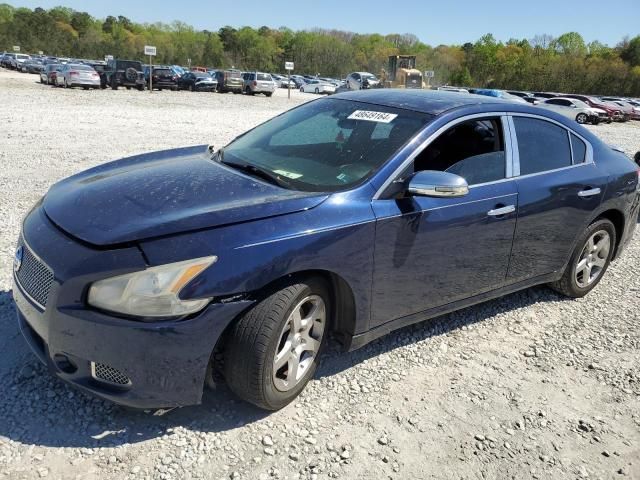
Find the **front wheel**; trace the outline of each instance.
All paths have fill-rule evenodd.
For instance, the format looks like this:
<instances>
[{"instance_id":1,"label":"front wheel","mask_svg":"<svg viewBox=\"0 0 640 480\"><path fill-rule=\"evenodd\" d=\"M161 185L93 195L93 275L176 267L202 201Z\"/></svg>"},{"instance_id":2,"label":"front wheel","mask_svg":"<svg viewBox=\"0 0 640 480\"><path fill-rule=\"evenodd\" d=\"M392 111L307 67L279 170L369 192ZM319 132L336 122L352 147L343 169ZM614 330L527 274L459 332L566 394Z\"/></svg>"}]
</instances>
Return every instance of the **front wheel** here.
<instances>
[{"instance_id":1,"label":"front wheel","mask_svg":"<svg viewBox=\"0 0 640 480\"><path fill-rule=\"evenodd\" d=\"M576 118L577 123L582 124L586 124L588 120L588 116L584 113L579 113Z\"/></svg>"},{"instance_id":2,"label":"front wheel","mask_svg":"<svg viewBox=\"0 0 640 480\"><path fill-rule=\"evenodd\" d=\"M294 400L304 388L315 372L321 352L326 342L330 312L330 297L327 285L322 279L313 277L288 285L266 297L250 310L234 325L224 348L225 356L224 363L225 377L231 390L241 398L265 410L278 410Z\"/></svg>"},{"instance_id":3,"label":"front wheel","mask_svg":"<svg viewBox=\"0 0 640 480\"><path fill-rule=\"evenodd\" d=\"M601 280L611 261L616 243L616 232L613 223L605 218L592 223L581 236L561 279L551 284L551 288L564 295L573 298L579 298L584 296L592 290Z\"/></svg>"}]
</instances>

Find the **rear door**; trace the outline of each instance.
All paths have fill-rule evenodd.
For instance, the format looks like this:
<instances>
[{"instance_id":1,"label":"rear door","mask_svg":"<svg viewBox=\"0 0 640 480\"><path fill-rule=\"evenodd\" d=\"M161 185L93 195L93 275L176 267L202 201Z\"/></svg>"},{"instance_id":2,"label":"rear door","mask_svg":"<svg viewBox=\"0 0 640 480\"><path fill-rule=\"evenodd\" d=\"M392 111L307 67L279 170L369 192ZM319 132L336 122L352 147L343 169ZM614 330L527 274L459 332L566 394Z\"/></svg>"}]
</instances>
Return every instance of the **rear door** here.
<instances>
[{"instance_id":1,"label":"rear door","mask_svg":"<svg viewBox=\"0 0 640 480\"><path fill-rule=\"evenodd\" d=\"M609 175L599 169L593 161L593 150L589 142L560 124L546 118L527 115L515 115L509 120L517 146L514 156L514 166L519 202L517 223L508 277L510 283L547 274L561 270L567 261L578 235L584 230L594 211L601 203Z\"/></svg>"}]
</instances>

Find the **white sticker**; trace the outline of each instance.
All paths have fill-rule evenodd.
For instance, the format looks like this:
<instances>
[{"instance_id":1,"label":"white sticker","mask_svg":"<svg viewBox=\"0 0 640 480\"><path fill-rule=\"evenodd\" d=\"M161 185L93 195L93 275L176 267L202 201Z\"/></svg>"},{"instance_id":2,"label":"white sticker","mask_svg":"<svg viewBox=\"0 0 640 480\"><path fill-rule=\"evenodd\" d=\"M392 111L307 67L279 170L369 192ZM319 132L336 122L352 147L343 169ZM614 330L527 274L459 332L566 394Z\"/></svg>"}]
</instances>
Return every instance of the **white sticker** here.
<instances>
[{"instance_id":1,"label":"white sticker","mask_svg":"<svg viewBox=\"0 0 640 480\"><path fill-rule=\"evenodd\" d=\"M283 170L274 170L274 174L275 173L294 180L299 178L302 177L302 174L298 174L296 173Z\"/></svg>"},{"instance_id":2,"label":"white sticker","mask_svg":"<svg viewBox=\"0 0 640 480\"><path fill-rule=\"evenodd\" d=\"M348 118L348 119L369 121L381 123L389 123L394 120L398 115L384 112L370 111L357 110L352 113Z\"/></svg>"}]
</instances>

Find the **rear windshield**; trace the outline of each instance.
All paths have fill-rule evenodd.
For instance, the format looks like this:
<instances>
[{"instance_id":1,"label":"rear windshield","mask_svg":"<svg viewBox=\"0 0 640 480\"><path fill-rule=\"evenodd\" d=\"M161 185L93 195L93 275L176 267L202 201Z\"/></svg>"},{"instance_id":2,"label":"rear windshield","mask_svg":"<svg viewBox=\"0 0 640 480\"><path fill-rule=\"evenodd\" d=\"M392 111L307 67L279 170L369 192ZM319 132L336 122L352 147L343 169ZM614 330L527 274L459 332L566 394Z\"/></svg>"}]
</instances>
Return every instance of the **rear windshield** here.
<instances>
[{"instance_id":1,"label":"rear windshield","mask_svg":"<svg viewBox=\"0 0 640 480\"><path fill-rule=\"evenodd\" d=\"M16 58L19 59L26 59L31 58L27 55L21 54L18 54Z\"/></svg>"},{"instance_id":2,"label":"rear windshield","mask_svg":"<svg viewBox=\"0 0 640 480\"><path fill-rule=\"evenodd\" d=\"M248 164L269 172L286 188L305 191L336 191L346 189L368 178L431 119L430 115L396 108L337 99L326 99L312 102L287 112L253 129L233 142L224 149L223 159L225 163Z\"/></svg>"},{"instance_id":3,"label":"rear windshield","mask_svg":"<svg viewBox=\"0 0 640 480\"><path fill-rule=\"evenodd\" d=\"M81 71L93 71L93 68L89 66L83 65L71 65L70 68Z\"/></svg>"},{"instance_id":4,"label":"rear windshield","mask_svg":"<svg viewBox=\"0 0 640 480\"><path fill-rule=\"evenodd\" d=\"M271 75L262 73L258 73L257 76L257 80L270 81L272 80Z\"/></svg>"},{"instance_id":5,"label":"rear windshield","mask_svg":"<svg viewBox=\"0 0 640 480\"><path fill-rule=\"evenodd\" d=\"M229 71L228 71L225 73L228 78L241 78L241 72Z\"/></svg>"},{"instance_id":6,"label":"rear windshield","mask_svg":"<svg viewBox=\"0 0 640 480\"><path fill-rule=\"evenodd\" d=\"M198 72L194 72L194 75L198 78L209 78L211 77L208 73Z\"/></svg>"},{"instance_id":7,"label":"rear windshield","mask_svg":"<svg viewBox=\"0 0 640 480\"><path fill-rule=\"evenodd\" d=\"M169 69L155 69L154 67L153 72L155 74L164 74L171 75L172 73L173 72Z\"/></svg>"}]
</instances>

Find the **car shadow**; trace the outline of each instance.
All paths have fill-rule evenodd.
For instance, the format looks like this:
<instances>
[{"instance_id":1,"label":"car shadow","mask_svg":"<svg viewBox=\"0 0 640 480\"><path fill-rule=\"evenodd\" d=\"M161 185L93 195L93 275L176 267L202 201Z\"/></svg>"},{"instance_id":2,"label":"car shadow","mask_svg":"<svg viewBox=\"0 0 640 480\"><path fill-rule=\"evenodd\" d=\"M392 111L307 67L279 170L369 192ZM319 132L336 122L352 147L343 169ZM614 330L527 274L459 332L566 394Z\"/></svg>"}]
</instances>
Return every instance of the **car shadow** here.
<instances>
[{"instance_id":1,"label":"car shadow","mask_svg":"<svg viewBox=\"0 0 640 480\"><path fill-rule=\"evenodd\" d=\"M267 417L269 413L237 399L224 384L213 391L206 391L201 405L176 409L158 417L151 412L129 410L86 395L48 374L47 369L38 362L21 336L15 320L15 308L10 291L0 291L0 379L4 392L0 398L0 435L18 443L55 447L76 447L83 448L114 447L160 437L180 428L200 432L220 432L235 429ZM332 339L315 378L333 376L363 361L406 345L440 336L446 333L484 320L499 313L526 307L535 303L563 298L545 288L539 287L520 292L401 329L354 352L346 352Z\"/></svg>"}]
</instances>

